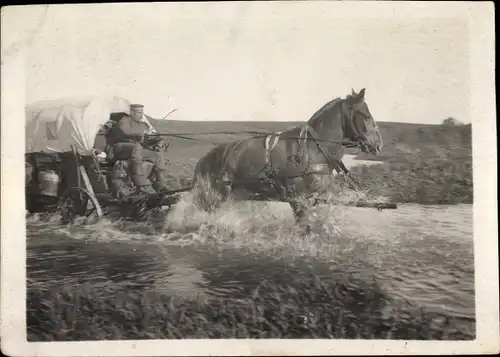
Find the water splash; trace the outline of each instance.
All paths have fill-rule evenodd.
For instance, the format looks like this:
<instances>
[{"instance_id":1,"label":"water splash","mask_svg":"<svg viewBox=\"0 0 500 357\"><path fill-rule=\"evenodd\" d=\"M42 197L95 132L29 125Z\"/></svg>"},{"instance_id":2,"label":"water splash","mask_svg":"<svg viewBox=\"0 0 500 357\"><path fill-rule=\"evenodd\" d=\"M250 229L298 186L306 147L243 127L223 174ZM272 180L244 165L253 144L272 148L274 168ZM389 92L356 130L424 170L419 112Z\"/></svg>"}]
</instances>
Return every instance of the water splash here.
<instances>
[{"instance_id":1,"label":"water splash","mask_svg":"<svg viewBox=\"0 0 500 357\"><path fill-rule=\"evenodd\" d=\"M120 244L126 246L134 245L137 250L123 255L120 249L111 248L102 256L103 264L108 264L110 258L105 254L112 254L123 260L143 254L145 249L154 250L158 255L155 259L172 260L172 251L176 247L193 261L206 257L208 264L223 266L227 270L247 269L243 260L263 259L260 264L267 266L261 274L267 274L273 265L265 259L277 261L277 267L285 265L292 268L301 260L316 265L324 262L327 272L329 266L366 276L375 275L390 292L402 299L418 296L422 304L462 315L474 315L472 221L471 207L466 205L447 207L403 205L396 211L377 211L371 209L324 205L314 210L309 218L313 227L312 233L306 236L294 223L292 211L287 204L256 202L225 202L218 211L208 213L199 209L193 202L193 197L188 192L167 216L156 218L163 224L104 219L93 225L80 224L69 226L59 225L59 215L33 215L28 217L28 251L31 256L40 255L37 247L50 240L52 245L64 250L72 241L116 247ZM353 196L346 195L337 199L351 200ZM156 280L161 281L163 275L159 274ZM235 276L234 286L240 284ZM93 259L101 259L97 254Z\"/></svg>"}]
</instances>

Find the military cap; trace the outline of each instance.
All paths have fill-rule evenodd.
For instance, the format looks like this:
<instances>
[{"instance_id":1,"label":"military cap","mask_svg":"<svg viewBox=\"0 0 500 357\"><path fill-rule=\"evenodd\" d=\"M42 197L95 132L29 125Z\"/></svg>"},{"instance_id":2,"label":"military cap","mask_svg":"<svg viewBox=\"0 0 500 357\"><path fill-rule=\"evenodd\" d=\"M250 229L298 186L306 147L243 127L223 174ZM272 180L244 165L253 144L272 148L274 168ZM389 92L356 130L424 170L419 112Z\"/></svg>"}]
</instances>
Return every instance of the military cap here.
<instances>
[{"instance_id":1,"label":"military cap","mask_svg":"<svg viewBox=\"0 0 500 357\"><path fill-rule=\"evenodd\" d=\"M130 109L137 109L142 108L145 106L141 104L131 104L130 107Z\"/></svg>"}]
</instances>

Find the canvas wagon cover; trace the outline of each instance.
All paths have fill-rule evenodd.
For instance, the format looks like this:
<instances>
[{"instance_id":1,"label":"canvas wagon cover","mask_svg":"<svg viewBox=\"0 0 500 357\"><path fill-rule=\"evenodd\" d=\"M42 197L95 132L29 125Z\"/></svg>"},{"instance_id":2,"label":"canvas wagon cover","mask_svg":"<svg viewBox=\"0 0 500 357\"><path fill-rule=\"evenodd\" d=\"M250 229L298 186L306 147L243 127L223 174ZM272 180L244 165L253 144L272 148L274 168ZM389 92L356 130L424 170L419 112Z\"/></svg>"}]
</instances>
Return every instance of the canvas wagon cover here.
<instances>
[{"instance_id":1,"label":"canvas wagon cover","mask_svg":"<svg viewBox=\"0 0 500 357\"><path fill-rule=\"evenodd\" d=\"M96 136L102 125L108 121L111 113L118 112L129 112L130 101L120 97L112 97L108 98L70 98L41 101L26 106L26 152L62 152L71 151L72 145L82 154L89 153L93 147Z\"/></svg>"}]
</instances>

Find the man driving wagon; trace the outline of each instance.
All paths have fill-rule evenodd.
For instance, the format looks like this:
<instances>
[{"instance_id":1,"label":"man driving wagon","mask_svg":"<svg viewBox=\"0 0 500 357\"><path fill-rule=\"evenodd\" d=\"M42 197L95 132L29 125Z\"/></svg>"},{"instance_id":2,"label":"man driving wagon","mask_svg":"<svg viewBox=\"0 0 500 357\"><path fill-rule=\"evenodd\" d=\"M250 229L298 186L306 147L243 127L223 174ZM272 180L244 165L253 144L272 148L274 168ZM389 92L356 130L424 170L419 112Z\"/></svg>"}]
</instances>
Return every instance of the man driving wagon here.
<instances>
[{"instance_id":1,"label":"man driving wagon","mask_svg":"<svg viewBox=\"0 0 500 357\"><path fill-rule=\"evenodd\" d=\"M129 175L133 183L140 192L151 194L157 193L167 189L166 182L166 169L164 143L160 138L147 138L148 135L155 133L155 131L144 117L144 105L140 104L132 104L130 107L130 115L125 115L109 129L106 135L107 139L106 155L113 161L120 160L127 162ZM155 184L156 192L153 188L151 182L148 178L143 165L144 161L149 162L153 165L153 170L156 180Z\"/></svg>"}]
</instances>

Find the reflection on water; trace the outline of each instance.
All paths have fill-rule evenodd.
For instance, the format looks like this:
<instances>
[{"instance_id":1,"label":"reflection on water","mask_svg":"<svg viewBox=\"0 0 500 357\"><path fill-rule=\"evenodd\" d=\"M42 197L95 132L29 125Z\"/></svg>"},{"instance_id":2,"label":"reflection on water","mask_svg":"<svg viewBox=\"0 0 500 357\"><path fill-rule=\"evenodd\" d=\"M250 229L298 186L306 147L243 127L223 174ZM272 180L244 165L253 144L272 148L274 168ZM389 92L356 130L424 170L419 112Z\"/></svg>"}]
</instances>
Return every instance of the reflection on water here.
<instances>
[{"instance_id":1,"label":"reflection on water","mask_svg":"<svg viewBox=\"0 0 500 357\"><path fill-rule=\"evenodd\" d=\"M61 242L30 246L28 257L29 277L36 285L48 288L52 285L67 285L88 284L94 287L103 287L114 292L139 291L154 291L177 296L187 297L211 295L220 297L245 298L265 279L279 285L286 285L290 283L290 278L313 273L328 279L332 278L329 272L334 266L319 262L312 262L306 259L282 259L270 256L257 256L237 251L214 251L211 247L202 248L171 246L167 248L153 244L125 243L87 243L79 241L65 243L61 249Z\"/></svg>"},{"instance_id":2,"label":"reflection on water","mask_svg":"<svg viewBox=\"0 0 500 357\"><path fill-rule=\"evenodd\" d=\"M365 165L367 166L381 164L385 163L383 161L369 160L359 160L355 159L356 155L352 155L348 154L343 156L342 160L346 167L350 168L351 167L359 165Z\"/></svg>"},{"instance_id":3,"label":"reflection on water","mask_svg":"<svg viewBox=\"0 0 500 357\"><path fill-rule=\"evenodd\" d=\"M364 210L362 218L353 209L350 215L346 216L344 229L360 232L368 237L374 237L381 242L381 249L373 252L372 263L377 265L379 277L384 280L389 289L396 294L437 310L445 310L461 316L474 316L474 266L472 214L472 206L465 205L457 206L433 206L403 205L395 211L384 211Z\"/></svg>"},{"instance_id":4,"label":"reflection on water","mask_svg":"<svg viewBox=\"0 0 500 357\"><path fill-rule=\"evenodd\" d=\"M148 244L117 242L108 242L104 243L96 242L88 243L80 241L60 242L33 244L29 250L27 260L30 279L38 284L49 288L51 284L59 285L66 284L70 285L85 284L95 287L104 287L108 290L119 291L146 291L150 290L163 292L169 295L184 296L202 295L204 291L202 287L204 281L202 272L185 262L183 258L176 258L167 253L165 248Z\"/></svg>"},{"instance_id":5,"label":"reflection on water","mask_svg":"<svg viewBox=\"0 0 500 357\"><path fill-rule=\"evenodd\" d=\"M472 207L466 205L445 207L409 205L402 205L396 210L379 211L360 208L347 208L342 218L342 229L348 238L342 239L332 238L331 244L341 253L332 260L308 256L289 256L271 251L263 251L259 254L250 253L242 247L219 246L212 244L174 244L146 238L152 233L141 233L142 228L121 233L120 239L110 239L118 230L110 226L94 228L106 241L80 239L89 233L89 228L76 228L72 231L54 227L54 223L32 222L28 224L28 270L29 286L43 288L65 284L87 284L106 293L152 290L186 298L216 296L234 299L248 296L265 280L280 284L288 284L295 279L306 279L312 274L328 279L335 279L339 271L350 271L368 279L375 276L392 295L411 300L428 309L453 315L474 318L474 271L472 233ZM274 238L248 236L249 241Z\"/></svg>"}]
</instances>

